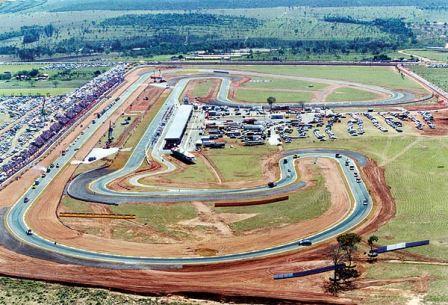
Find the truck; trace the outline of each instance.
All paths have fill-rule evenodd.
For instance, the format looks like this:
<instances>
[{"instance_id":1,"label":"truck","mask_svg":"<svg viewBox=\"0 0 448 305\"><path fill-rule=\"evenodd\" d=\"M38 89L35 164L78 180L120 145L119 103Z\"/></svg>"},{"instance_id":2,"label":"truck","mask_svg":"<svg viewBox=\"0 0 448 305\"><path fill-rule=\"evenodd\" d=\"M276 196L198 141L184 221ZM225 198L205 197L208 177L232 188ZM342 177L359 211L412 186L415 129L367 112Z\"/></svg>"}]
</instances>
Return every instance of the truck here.
<instances>
[{"instance_id":1,"label":"truck","mask_svg":"<svg viewBox=\"0 0 448 305\"><path fill-rule=\"evenodd\" d=\"M274 182L269 182L268 185L269 188L274 188L276 185L276 183Z\"/></svg>"},{"instance_id":2,"label":"truck","mask_svg":"<svg viewBox=\"0 0 448 305\"><path fill-rule=\"evenodd\" d=\"M172 149L171 150L172 156L181 161L187 164L195 164L196 160L196 158L192 154L177 147Z\"/></svg>"}]
</instances>

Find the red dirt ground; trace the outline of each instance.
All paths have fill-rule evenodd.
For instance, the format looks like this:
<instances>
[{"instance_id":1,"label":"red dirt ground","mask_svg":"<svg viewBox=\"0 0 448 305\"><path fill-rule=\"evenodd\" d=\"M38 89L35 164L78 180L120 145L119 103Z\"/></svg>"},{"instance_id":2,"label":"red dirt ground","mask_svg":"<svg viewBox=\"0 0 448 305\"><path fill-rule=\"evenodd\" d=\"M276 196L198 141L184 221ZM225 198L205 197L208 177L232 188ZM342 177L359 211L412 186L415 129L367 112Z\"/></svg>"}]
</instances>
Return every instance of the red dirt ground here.
<instances>
[{"instance_id":1,"label":"red dirt ground","mask_svg":"<svg viewBox=\"0 0 448 305\"><path fill-rule=\"evenodd\" d=\"M435 136L443 136L448 135L448 110L444 108L444 110L433 111L434 120L436 127L435 129L429 129L429 128L425 126L425 129L420 133L424 135Z\"/></svg>"}]
</instances>

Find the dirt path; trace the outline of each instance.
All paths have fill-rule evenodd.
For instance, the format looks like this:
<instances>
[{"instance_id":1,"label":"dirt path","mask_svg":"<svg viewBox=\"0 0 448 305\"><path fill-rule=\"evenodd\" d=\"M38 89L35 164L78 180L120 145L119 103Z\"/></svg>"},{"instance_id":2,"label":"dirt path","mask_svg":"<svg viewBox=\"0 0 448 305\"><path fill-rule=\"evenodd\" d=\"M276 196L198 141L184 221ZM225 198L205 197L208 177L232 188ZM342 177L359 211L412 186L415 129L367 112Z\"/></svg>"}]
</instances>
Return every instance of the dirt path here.
<instances>
[{"instance_id":1,"label":"dirt path","mask_svg":"<svg viewBox=\"0 0 448 305\"><path fill-rule=\"evenodd\" d=\"M223 178L221 174L211 160L204 154L200 153L201 154L198 154L203 160L206 165L209 169L214 175L219 185L223 183Z\"/></svg>"},{"instance_id":2,"label":"dirt path","mask_svg":"<svg viewBox=\"0 0 448 305\"><path fill-rule=\"evenodd\" d=\"M112 221L114 220L105 218L103 219L98 219L97 221L100 225L101 235L108 239L112 238ZM108 214L112 213L112 212L108 206L104 205L92 205L92 207L93 213L102 214Z\"/></svg>"},{"instance_id":3,"label":"dirt path","mask_svg":"<svg viewBox=\"0 0 448 305\"><path fill-rule=\"evenodd\" d=\"M213 209L210 208L210 206L202 202L192 202L193 206L197 209L198 213L198 218L182 222L179 224L196 226L200 225L204 226L208 226L216 228L221 235L226 236L231 236L233 235L232 231L228 225L224 221L220 215L215 213Z\"/></svg>"},{"instance_id":4,"label":"dirt path","mask_svg":"<svg viewBox=\"0 0 448 305\"><path fill-rule=\"evenodd\" d=\"M326 87L322 90L315 91L312 101L319 102L323 102L327 101L328 96L329 96L336 90L344 86L334 84Z\"/></svg>"},{"instance_id":5,"label":"dirt path","mask_svg":"<svg viewBox=\"0 0 448 305\"><path fill-rule=\"evenodd\" d=\"M413 147L417 144L422 141L423 138L421 137L417 137L415 140L403 148L400 152L393 156L389 158L388 158L381 163L380 166L383 167L390 163L394 161L403 155Z\"/></svg>"}]
</instances>

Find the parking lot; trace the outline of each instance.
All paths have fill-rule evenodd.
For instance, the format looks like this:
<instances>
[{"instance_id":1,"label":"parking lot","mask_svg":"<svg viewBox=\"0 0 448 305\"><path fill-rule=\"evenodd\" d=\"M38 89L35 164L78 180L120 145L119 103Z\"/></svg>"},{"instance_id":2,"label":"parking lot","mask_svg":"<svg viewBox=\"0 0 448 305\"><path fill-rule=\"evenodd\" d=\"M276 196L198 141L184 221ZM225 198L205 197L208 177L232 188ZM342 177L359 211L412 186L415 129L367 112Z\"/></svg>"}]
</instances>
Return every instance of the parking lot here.
<instances>
[{"instance_id":1,"label":"parking lot","mask_svg":"<svg viewBox=\"0 0 448 305\"><path fill-rule=\"evenodd\" d=\"M436 129L432 113L427 111L375 111L371 109L361 112L337 112L328 109L310 108L295 110L270 110L262 107L240 108L235 108L224 106L205 105L197 104L195 108L195 113L202 113L204 120L200 125L197 119L189 123L190 129L194 124L194 129L198 131L198 139L196 143L196 149L207 148L225 148L227 139L239 139L242 145L248 146L257 145L279 145L303 139L311 139L317 141L336 141L340 138L361 137L366 134L366 129L370 132L377 130L378 135L387 135L400 134L404 132L416 132L426 129Z\"/></svg>"},{"instance_id":2,"label":"parking lot","mask_svg":"<svg viewBox=\"0 0 448 305\"><path fill-rule=\"evenodd\" d=\"M18 97L5 97L0 99L0 113L10 119L0 123L0 135L2 139L0 146L0 165L2 170L0 174L0 184L6 180L32 161L38 155L56 141L61 134L76 122L79 117L99 101L105 93L123 81L126 65L118 65L108 71L96 77L88 83L69 94L51 97L36 96Z\"/></svg>"}]
</instances>

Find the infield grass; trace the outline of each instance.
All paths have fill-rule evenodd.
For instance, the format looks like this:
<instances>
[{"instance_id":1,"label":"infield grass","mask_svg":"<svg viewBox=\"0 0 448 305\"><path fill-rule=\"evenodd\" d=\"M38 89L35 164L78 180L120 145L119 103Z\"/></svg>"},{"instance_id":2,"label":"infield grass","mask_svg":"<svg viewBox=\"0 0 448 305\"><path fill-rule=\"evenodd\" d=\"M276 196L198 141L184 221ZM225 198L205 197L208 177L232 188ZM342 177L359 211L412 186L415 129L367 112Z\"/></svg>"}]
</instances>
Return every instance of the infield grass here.
<instances>
[{"instance_id":1,"label":"infield grass","mask_svg":"<svg viewBox=\"0 0 448 305\"><path fill-rule=\"evenodd\" d=\"M270 153L274 153L277 149L274 147L265 145L261 146L254 146L250 147L244 146L236 146L230 147L231 143L228 148L211 150L206 152L207 156L213 163L222 176L224 181L224 182L239 181L256 181L262 179L263 175L262 176L261 160Z\"/></svg>"},{"instance_id":2,"label":"infield grass","mask_svg":"<svg viewBox=\"0 0 448 305\"><path fill-rule=\"evenodd\" d=\"M330 207L330 194L326 188L324 179L320 174L315 174L315 185L311 187L291 193L288 200L266 204L248 206L215 208L219 213L256 214L255 216L244 220L233 223L230 226L235 234L241 234L252 230L272 228L295 223L305 220L314 218L324 213ZM318 172L318 167L316 167L314 172Z\"/></svg>"},{"instance_id":3,"label":"infield grass","mask_svg":"<svg viewBox=\"0 0 448 305\"><path fill-rule=\"evenodd\" d=\"M297 102L310 102L313 96L312 92L296 92L274 91L263 91L255 89L239 89L237 91L236 98L242 101L254 103L266 103L268 97L273 96L276 98L276 103Z\"/></svg>"},{"instance_id":4,"label":"infield grass","mask_svg":"<svg viewBox=\"0 0 448 305\"><path fill-rule=\"evenodd\" d=\"M369 91L361 90L354 88L346 87L342 87L344 88L339 88L334 91L333 93L328 96L326 100L329 101L369 101L377 99L380 97L379 95Z\"/></svg>"},{"instance_id":5,"label":"infield grass","mask_svg":"<svg viewBox=\"0 0 448 305\"><path fill-rule=\"evenodd\" d=\"M269 74L279 75L286 75L325 79L347 81L370 85L375 85L395 89L403 89L424 90L419 84L409 78L403 77L392 67L375 67L353 66L273 66L258 66L229 66L228 69L236 70L251 71Z\"/></svg>"},{"instance_id":6,"label":"infield grass","mask_svg":"<svg viewBox=\"0 0 448 305\"><path fill-rule=\"evenodd\" d=\"M202 97L207 96L208 93L210 89L213 85L213 81L209 79L210 80L201 80L196 82L194 87L192 91L192 95L196 97Z\"/></svg>"}]
</instances>

